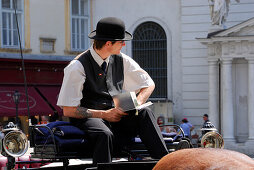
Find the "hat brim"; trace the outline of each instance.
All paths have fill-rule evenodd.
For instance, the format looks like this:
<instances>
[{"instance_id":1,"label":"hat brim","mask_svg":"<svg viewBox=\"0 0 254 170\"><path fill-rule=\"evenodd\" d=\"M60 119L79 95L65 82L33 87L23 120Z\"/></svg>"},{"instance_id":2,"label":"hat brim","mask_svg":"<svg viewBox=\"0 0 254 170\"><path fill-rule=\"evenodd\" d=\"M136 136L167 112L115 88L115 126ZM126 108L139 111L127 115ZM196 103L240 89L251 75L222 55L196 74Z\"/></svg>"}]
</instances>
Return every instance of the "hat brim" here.
<instances>
[{"instance_id":1,"label":"hat brim","mask_svg":"<svg viewBox=\"0 0 254 170\"><path fill-rule=\"evenodd\" d=\"M114 41L122 41L120 40L124 41L122 40L126 41L131 40L133 38L132 34L126 31L125 32L125 37L122 39L107 38L98 36L96 34L96 30L93 31L87 36L91 39L101 40Z\"/></svg>"}]
</instances>

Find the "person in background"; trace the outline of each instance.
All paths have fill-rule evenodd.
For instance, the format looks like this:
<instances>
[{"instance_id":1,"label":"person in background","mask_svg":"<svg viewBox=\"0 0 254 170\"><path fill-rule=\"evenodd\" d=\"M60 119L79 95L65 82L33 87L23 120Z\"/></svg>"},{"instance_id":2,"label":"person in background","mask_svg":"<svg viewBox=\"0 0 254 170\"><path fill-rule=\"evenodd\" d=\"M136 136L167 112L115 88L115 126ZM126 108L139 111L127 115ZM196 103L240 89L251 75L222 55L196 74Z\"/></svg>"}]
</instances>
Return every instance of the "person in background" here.
<instances>
[{"instance_id":1,"label":"person in background","mask_svg":"<svg viewBox=\"0 0 254 170\"><path fill-rule=\"evenodd\" d=\"M185 119L182 119L182 124L180 126L183 130L186 137L189 137L187 138L191 139L191 132L194 128L194 126L190 123L189 122L187 118L183 118Z\"/></svg>"},{"instance_id":2,"label":"person in background","mask_svg":"<svg viewBox=\"0 0 254 170\"><path fill-rule=\"evenodd\" d=\"M202 127L204 128L207 122L209 122L208 114L204 114L203 117L204 122Z\"/></svg>"},{"instance_id":3,"label":"person in background","mask_svg":"<svg viewBox=\"0 0 254 170\"><path fill-rule=\"evenodd\" d=\"M48 116L43 116L45 115L41 116L40 115L38 124L45 124L49 123L49 119Z\"/></svg>"},{"instance_id":4,"label":"person in background","mask_svg":"<svg viewBox=\"0 0 254 170\"><path fill-rule=\"evenodd\" d=\"M203 117L204 122L201 131L202 129L202 135L203 135L210 131L209 129L212 128L216 129L216 127L211 123L207 114L204 114Z\"/></svg>"},{"instance_id":5,"label":"person in background","mask_svg":"<svg viewBox=\"0 0 254 170\"><path fill-rule=\"evenodd\" d=\"M165 130L166 133L170 133L175 132L173 133L177 132L175 128L171 127L166 127Z\"/></svg>"}]
</instances>

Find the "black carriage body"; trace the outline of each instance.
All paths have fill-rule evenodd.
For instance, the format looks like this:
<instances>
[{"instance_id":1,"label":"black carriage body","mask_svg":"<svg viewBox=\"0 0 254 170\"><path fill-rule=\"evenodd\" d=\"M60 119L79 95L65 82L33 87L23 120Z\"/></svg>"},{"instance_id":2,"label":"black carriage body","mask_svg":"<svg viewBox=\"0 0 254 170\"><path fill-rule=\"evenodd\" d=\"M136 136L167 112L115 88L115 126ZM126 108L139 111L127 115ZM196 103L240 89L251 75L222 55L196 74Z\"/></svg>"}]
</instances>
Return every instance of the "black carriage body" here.
<instances>
[{"instance_id":1,"label":"black carriage body","mask_svg":"<svg viewBox=\"0 0 254 170\"><path fill-rule=\"evenodd\" d=\"M44 125L36 125L30 126L30 146L35 149L31 154L31 158L48 159L58 161L64 161L68 166L68 159L88 158L92 158L92 150L85 134L80 134L78 133L74 135L64 138L64 136L61 132L57 126L51 126L54 122ZM132 143L124 148L121 153L117 153L114 157L121 158L121 157L128 158L129 161L139 161L145 157L149 157L149 154L145 146L138 137L133 139ZM177 125L166 125L169 126L175 126L179 129L180 133L176 134L172 134L172 135L164 133L163 136L164 139L169 152L172 152L180 149L192 147L192 146L189 140L185 138L182 129ZM67 122L63 122L59 121L60 125L62 122L62 126L72 126ZM76 141L72 140L76 138ZM105 166L109 166L106 163ZM75 129L77 127L72 127ZM155 161L154 159L150 161Z\"/></svg>"}]
</instances>

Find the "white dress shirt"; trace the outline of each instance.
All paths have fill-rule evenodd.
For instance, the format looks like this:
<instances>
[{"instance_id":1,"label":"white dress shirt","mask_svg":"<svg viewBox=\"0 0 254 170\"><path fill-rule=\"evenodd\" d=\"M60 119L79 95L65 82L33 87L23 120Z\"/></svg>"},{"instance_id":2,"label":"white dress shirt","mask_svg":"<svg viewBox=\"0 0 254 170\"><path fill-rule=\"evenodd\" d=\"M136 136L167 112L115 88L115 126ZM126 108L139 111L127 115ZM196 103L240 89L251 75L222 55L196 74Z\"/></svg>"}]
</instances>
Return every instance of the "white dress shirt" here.
<instances>
[{"instance_id":1,"label":"white dress shirt","mask_svg":"<svg viewBox=\"0 0 254 170\"><path fill-rule=\"evenodd\" d=\"M83 85L86 79L86 75L82 64L77 60L73 60L65 67L64 72L64 76L63 81L59 95L57 103L57 105L61 107L64 106L71 106L75 107L80 105L80 102L83 97L82 93L83 87ZM123 92L124 91L134 91L137 93L142 88L147 87L154 84L153 80L151 78L148 73L144 70L130 57L122 53L121 54L123 58L124 74ZM90 51L92 56L98 65L101 66L101 65L104 61L109 62L109 56L108 58L104 60L97 54L93 48L94 47L90 47Z\"/></svg>"}]
</instances>

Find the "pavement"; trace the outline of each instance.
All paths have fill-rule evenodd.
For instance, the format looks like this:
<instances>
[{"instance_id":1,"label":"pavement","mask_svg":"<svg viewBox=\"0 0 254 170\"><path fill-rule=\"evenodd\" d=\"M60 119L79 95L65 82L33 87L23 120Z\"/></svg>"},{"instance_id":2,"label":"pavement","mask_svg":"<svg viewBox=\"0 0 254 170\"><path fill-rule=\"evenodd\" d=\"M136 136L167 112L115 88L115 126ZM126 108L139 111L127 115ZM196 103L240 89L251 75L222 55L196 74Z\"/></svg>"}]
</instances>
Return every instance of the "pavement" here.
<instances>
[{"instance_id":1,"label":"pavement","mask_svg":"<svg viewBox=\"0 0 254 170\"><path fill-rule=\"evenodd\" d=\"M92 159L90 158L88 159L70 159L69 162L69 166L77 165L88 164L92 164ZM63 163L61 162L55 162L42 166L43 168L54 167L59 167L63 166ZM127 163L128 159L126 158L121 158L119 159L113 159L112 163L113 162L118 162L122 161L120 162L126 161Z\"/></svg>"},{"instance_id":2,"label":"pavement","mask_svg":"<svg viewBox=\"0 0 254 170\"><path fill-rule=\"evenodd\" d=\"M70 166L75 165L88 164L92 164L92 159L90 158L88 159L71 159L69 160L69 164ZM54 162L43 166L41 166L45 168L48 167L59 167L63 166L63 163L61 162ZM114 158L112 162L127 161L129 160L126 158ZM29 148L25 155L30 155L31 152L33 152L33 148Z\"/></svg>"}]
</instances>

